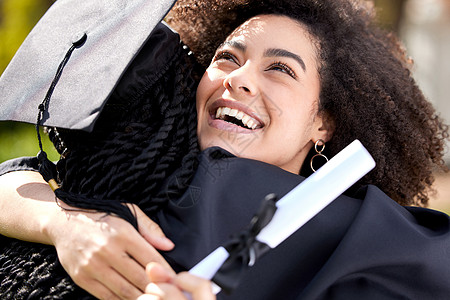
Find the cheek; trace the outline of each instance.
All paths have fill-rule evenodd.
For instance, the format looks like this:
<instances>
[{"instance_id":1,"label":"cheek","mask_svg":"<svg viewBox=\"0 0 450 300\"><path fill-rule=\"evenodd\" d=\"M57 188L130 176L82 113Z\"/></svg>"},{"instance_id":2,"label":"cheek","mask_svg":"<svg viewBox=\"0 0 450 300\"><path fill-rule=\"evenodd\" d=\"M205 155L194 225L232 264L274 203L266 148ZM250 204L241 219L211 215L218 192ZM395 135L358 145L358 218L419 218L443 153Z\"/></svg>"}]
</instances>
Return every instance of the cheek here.
<instances>
[{"instance_id":1,"label":"cheek","mask_svg":"<svg viewBox=\"0 0 450 300\"><path fill-rule=\"evenodd\" d=\"M210 69L207 69L199 83L197 89L196 98L197 112L201 111L205 106L209 99L213 97L218 97L224 88L223 87L223 77L221 73Z\"/></svg>"},{"instance_id":2,"label":"cheek","mask_svg":"<svg viewBox=\"0 0 450 300\"><path fill-rule=\"evenodd\" d=\"M197 114L203 105L204 106L205 103L207 98L208 92L208 82L209 80L206 73L205 73L202 78L197 88L196 95L196 100Z\"/></svg>"},{"instance_id":3,"label":"cheek","mask_svg":"<svg viewBox=\"0 0 450 300\"><path fill-rule=\"evenodd\" d=\"M281 130L285 136L295 140L300 140L309 139L311 136L312 129L314 125L315 114L317 113L317 102L312 95L298 91L295 93L288 93L280 94L280 97L285 97L282 102L281 100L269 109L273 112L278 112L274 118L274 122L278 122L279 126L276 126L277 130Z\"/></svg>"}]
</instances>

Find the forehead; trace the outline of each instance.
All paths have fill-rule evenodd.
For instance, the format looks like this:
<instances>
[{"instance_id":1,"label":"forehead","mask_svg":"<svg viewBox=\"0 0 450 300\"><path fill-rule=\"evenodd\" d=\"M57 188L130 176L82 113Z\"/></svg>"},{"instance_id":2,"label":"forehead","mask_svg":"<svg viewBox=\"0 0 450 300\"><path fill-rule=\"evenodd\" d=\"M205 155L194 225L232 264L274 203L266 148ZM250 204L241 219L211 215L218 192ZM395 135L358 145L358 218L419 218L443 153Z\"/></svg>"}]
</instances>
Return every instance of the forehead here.
<instances>
[{"instance_id":1,"label":"forehead","mask_svg":"<svg viewBox=\"0 0 450 300\"><path fill-rule=\"evenodd\" d=\"M228 36L226 40L237 39L244 39L265 38L269 36L275 37L274 34L280 37L289 37L288 40L292 40L304 38L311 39L311 37L307 30L305 25L289 17L280 15L259 15L249 19L239 26Z\"/></svg>"},{"instance_id":2,"label":"forehead","mask_svg":"<svg viewBox=\"0 0 450 300\"><path fill-rule=\"evenodd\" d=\"M310 34L305 25L289 17L280 15L258 15L247 20L233 31L225 40L225 44L233 45L236 42L241 44L248 48L256 48L262 51L267 48L280 48L288 50L310 60L316 66L316 62L317 52L315 38ZM234 43L226 43L232 41Z\"/></svg>"}]
</instances>

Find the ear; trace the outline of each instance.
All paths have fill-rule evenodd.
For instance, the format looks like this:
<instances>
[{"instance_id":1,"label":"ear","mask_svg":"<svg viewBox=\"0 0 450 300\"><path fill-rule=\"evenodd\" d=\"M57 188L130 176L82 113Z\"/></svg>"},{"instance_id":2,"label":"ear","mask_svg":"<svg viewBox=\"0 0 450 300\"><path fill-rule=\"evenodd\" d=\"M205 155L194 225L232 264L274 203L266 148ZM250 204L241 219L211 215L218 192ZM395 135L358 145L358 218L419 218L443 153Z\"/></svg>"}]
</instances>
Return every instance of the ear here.
<instances>
[{"instance_id":1,"label":"ear","mask_svg":"<svg viewBox=\"0 0 450 300\"><path fill-rule=\"evenodd\" d=\"M321 139L325 142L328 142L332 138L335 128L335 124L334 120L327 112L323 111L320 111L316 116L314 122L314 126L315 130L313 132L312 140L314 144L317 140Z\"/></svg>"}]
</instances>

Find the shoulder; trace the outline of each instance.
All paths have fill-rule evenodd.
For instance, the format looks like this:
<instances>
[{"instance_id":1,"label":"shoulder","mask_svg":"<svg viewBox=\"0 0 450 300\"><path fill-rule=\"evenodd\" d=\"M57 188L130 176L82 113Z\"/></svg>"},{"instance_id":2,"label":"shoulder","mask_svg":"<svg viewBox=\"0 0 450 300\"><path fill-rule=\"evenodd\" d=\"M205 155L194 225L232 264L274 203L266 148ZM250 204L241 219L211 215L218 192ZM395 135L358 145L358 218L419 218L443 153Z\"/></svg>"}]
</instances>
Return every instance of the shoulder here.
<instances>
[{"instance_id":1,"label":"shoulder","mask_svg":"<svg viewBox=\"0 0 450 300\"><path fill-rule=\"evenodd\" d=\"M384 228L386 235L400 235L407 239L410 235L418 239L424 239L440 235L450 235L450 220L447 214L435 210L418 207L406 207L398 204L375 186L369 185L367 187L360 213L362 219L367 219L366 223L378 223L377 227Z\"/></svg>"},{"instance_id":2,"label":"shoulder","mask_svg":"<svg viewBox=\"0 0 450 300\"><path fill-rule=\"evenodd\" d=\"M402 207L374 186L366 186L362 204L352 224L322 271L323 276L318 276L313 284L317 298L328 297L335 299L354 299L359 295L366 299L442 299L450 294L450 220L446 214L429 209L414 207Z\"/></svg>"}]
</instances>

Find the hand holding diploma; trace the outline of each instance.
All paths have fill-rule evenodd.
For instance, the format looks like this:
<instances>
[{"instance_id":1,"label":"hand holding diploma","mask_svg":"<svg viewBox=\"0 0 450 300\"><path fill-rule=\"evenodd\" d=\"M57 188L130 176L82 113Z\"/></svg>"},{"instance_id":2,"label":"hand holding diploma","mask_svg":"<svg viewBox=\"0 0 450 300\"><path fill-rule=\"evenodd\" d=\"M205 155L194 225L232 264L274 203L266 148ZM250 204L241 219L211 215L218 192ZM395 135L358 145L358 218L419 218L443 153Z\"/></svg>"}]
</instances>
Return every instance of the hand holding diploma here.
<instances>
[{"instance_id":1,"label":"hand holding diploma","mask_svg":"<svg viewBox=\"0 0 450 300\"><path fill-rule=\"evenodd\" d=\"M178 274L171 270L163 267L161 264L155 263L151 263L147 265L146 270L148 277L152 283L148 284L145 290L146 294L139 297L138 300L159 300L168 299L173 300L180 299L187 300L185 299L200 300L211 300L216 299L215 295L212 290L212 286L210 281L191 274L187 272L182 272Z\"/></svg>"}]
</instances>

